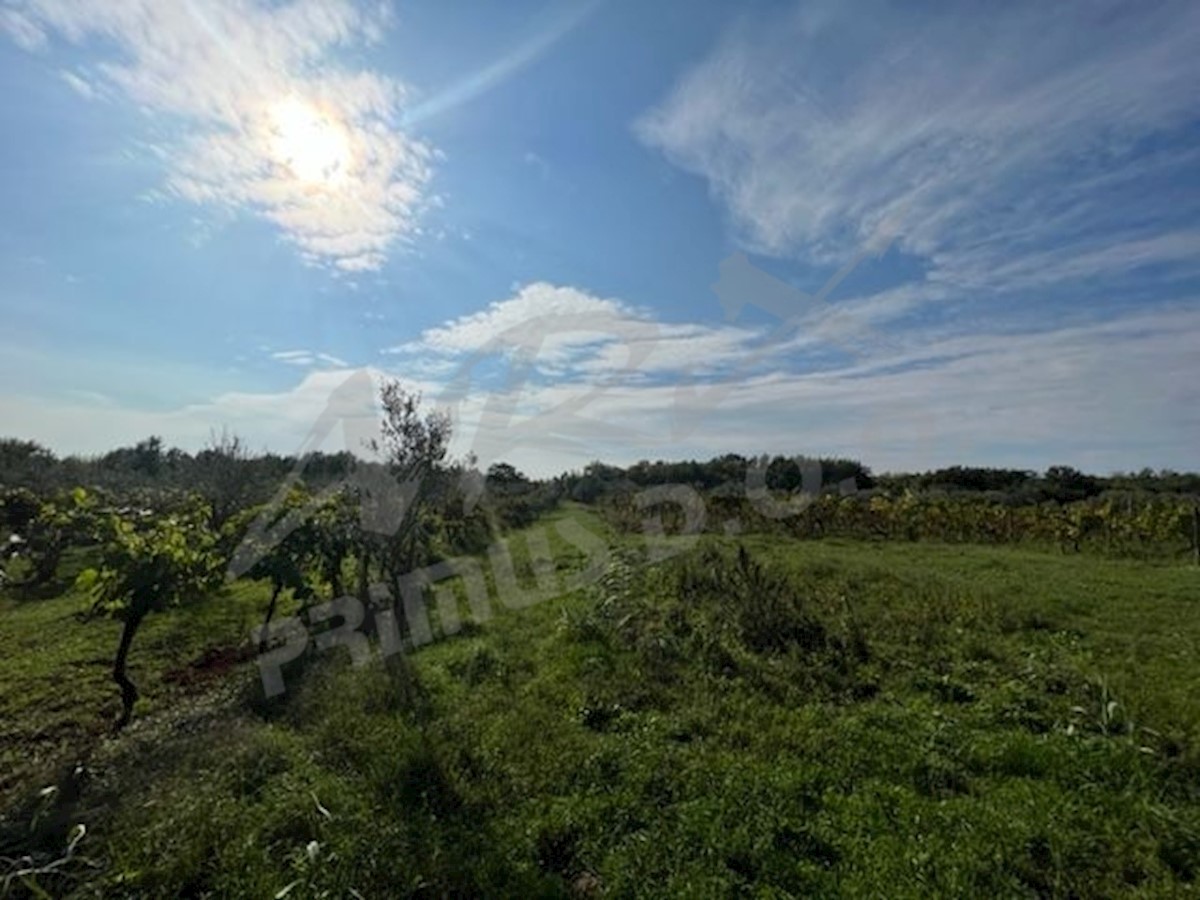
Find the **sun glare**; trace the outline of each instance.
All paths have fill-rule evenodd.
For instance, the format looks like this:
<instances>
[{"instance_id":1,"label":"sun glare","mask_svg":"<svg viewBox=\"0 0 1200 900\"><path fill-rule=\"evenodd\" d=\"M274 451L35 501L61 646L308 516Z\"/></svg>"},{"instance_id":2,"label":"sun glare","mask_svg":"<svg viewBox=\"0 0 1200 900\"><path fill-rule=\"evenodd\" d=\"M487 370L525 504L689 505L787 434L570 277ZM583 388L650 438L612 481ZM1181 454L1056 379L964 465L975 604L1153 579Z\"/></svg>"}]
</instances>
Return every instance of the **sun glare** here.
<instances>
[{"instance_id":1,"label":"sun glare","mask_svg":"<svg viewBox=\"0 0 1200 900\"><path fill-rule=\"evenodd\" d=\"M332 118L310 103L295 97L289 97L272 105L269 113L272 156L281 164L287 167L299 181L314 185L328 185L336 182L345 175L351 161L351 151L349 137L343 124Z\"/></svg>"}]
</instances>

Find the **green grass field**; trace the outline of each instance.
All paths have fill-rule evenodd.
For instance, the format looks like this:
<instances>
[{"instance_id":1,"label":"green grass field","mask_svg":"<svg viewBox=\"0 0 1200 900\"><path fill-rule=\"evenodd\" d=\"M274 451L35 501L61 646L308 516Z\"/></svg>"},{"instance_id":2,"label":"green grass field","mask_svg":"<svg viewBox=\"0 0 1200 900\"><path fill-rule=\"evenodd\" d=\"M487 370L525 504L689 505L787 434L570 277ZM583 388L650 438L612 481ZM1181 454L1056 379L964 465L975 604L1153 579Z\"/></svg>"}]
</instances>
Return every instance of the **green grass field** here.
<instances>
[{"instance_id":1,"label":"green grass field","mask_svg":"<svg viewBox=\"0 0 1200 900\"><path fill-rule=\"evenodd\" d=\"M524 609L507 610L411 654L355 669L341 649L306 660L279 701L264 702L254 664L224 665L266 603L263 591L244 587L224 600L150 620L135 649L133 671L146 696L134 725L117 740L101 736L118 703L107 675L117 626L75 620L84 599L70 596L0 606L0 759L7 807L6 840L63 846L73 824L88 826L72 857L57 873L10 881L13 894L212 897L563 896L1159 897L1200 895L1200 569L996 548L895 543L805 542L750 536L703 542L658 564L646 564L636 543L622 538L601 583ZM25 798L85 755L79 786L48 798L32 832ZM585 507L554 513L603 531ZM564 567L584 564L558 540L551 553Z\"/></svg>"}]
</instances>

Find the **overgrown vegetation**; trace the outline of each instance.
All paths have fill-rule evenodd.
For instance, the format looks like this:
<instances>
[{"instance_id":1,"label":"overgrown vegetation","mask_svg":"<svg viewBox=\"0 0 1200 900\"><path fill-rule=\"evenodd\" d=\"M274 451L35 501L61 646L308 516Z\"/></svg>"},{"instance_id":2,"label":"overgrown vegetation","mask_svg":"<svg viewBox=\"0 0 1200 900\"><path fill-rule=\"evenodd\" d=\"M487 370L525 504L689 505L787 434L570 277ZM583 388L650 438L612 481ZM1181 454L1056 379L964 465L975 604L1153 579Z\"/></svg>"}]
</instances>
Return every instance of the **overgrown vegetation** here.
<instances>
[{"instance_id":1,"label":"overgrown vegetation","mask_svg":"<svg viewBox=\"0 0 1200 900\"><path fill-rule=\"evenodd\" d=\"M1 497L6 580L0 602L0 896L934 896L1152 897L1196 893L1200 868L1200 630L1195 501L1186 476L1142 474L1120 485L1060 467L1045 474L969 469L877 478L855 461L795 462L723 456L712 462L601 467L539 483L504 463L482 472L447 457L448 424L394 384L385 388L380 462L316 456L268 491L258 477L272 467L226 434L195 458L151 442L92 461L61 460L9 441L0 454L19 462ZM252 658L270 646L273 619L329 627L314 606L351 593L365 606L376 659L358 668L319 634L287 668L284 694L266 697ZM436 634L402 597L410 572L453 559L482 580L445 579L423 593ZM406 649L379 661L384 615ZM94 477L70 488L59 480L71 470ZM596 501L560 506L564 494Z\"/></svg>"},{"instance_id":2,"label":"overgrown vegetation","mask_svg":"<svg viewBox=\"0 0 1200 900\"><path fill-rule=\"evenodd\" d=\"M34 879L53 894L268 896L439 895L628 896L760 894L774 896L1158 896L1193 891L1200 857L1200 776L1195 573L1190 568L995 548L793 540L767 535L716 539L660 563L649 563L639 542L618 539L602 581L556 600L499 614L393 664L352 668L337 654L312 657L282 699L266 704L251 669L154 706L117 741L106 741L88 762L78 799L52 808L59 828L42 834L47 857L61 856L78 823L87 827L67 867ZM550 529L551 555L570 569L586 563ZM603 526L582 507L557 513L596 532ZM534 563L517 536L517 569L531 575ZM42 603L6 609L6 621L35 613Z\"/></svg>"}]
</instances>

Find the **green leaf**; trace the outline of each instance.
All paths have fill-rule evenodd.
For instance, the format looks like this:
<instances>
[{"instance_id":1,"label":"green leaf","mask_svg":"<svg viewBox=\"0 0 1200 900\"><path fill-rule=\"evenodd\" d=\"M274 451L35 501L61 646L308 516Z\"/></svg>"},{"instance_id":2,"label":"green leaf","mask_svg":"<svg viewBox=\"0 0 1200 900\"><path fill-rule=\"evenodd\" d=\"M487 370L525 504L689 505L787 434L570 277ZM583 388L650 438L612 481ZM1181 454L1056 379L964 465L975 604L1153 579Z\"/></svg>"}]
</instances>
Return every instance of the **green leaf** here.
<instances>
[{"instance_id":1,"label":"green leaf","mask_svg":"<svg viewBox=\"0 0 1200 900\"><path fill-rule=\"evenodd\" d=\"M98 570L94 568L87 568L79 572L74 583L75 590L82 592L86 592L92 590L97 584L100 578L100 574Z\"/></svg>"}]
</instances>

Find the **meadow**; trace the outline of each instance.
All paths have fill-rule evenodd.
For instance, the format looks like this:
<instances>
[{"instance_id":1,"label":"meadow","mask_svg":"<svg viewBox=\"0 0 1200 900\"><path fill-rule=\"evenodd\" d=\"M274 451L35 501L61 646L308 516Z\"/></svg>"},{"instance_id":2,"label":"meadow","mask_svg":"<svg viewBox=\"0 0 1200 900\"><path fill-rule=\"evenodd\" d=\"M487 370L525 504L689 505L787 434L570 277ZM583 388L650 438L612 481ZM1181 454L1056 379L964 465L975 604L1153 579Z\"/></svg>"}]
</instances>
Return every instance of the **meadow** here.
<instances>
[{"instance_id":1,"label":"meadow","mask_svg":"<svg viewBox=\"0 0 1200 900\"><path fill-rule=\"evenodd\" d=\"M412 652L354 667L343 649L308 654L286 669L287 692L267 701L245 638L268 598L262 583L237 582L216 601L150 617L131 668L144 689L133 723L116 738L106 729L120 703L107 676L118 624L78 620L88 599L74 591L35 601L6 596L0 609L0 681L4 890L14 896L247 897L608 896L1158 897L1200 894L1200 569L1172 560L1107 558L1019 547L754 535L670 539L668 557L654 562L637 536L613 532L591 507L568 502L532 528L569 519L605 539L612 550L599 581L519 610L494 606L494 616L464 627ZM588 561L550 529L550 562L566 575ZM525 551L527 530L511 536L518 572L528 578L540 563Z\"/></svg>"}]
</instances>

